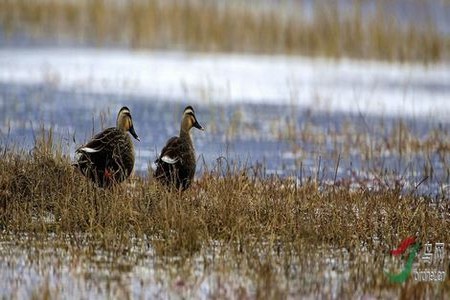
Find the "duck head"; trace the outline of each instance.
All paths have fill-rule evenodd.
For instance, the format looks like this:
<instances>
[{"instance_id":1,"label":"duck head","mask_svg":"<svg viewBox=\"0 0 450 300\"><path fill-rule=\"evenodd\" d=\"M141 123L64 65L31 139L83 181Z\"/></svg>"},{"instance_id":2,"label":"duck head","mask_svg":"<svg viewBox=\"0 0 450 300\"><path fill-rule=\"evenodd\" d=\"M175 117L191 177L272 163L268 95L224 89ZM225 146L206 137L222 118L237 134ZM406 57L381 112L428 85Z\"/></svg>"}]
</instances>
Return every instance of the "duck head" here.
<instances>
[{"instance_id":1,"label":"duck head","mask_svg":"<svg viewBox=\"0 0 450 300\"><path fill-rule=\"evenodd\" d=\"M140 141L140 139L136 133L134 129L133 123L130 111L127 107L122 107L119 112L117 118L117 127L121 130L125 131L126 132L128 131L136 140Z\"/></svg>"},{"instance_id":2,"label":"duck head","mask_svg":"<svg viewBox=\"0 0 450 300\"><path fill-rule=\"evenodd\" d=\"M194 110L192 106L188 106L184 109L181 126L181 131L184 132L189 132L191 128L195 127L196 128L200 130L204 131L204 129L198 122L195 115Z\"/></svg>"}]
</instances>

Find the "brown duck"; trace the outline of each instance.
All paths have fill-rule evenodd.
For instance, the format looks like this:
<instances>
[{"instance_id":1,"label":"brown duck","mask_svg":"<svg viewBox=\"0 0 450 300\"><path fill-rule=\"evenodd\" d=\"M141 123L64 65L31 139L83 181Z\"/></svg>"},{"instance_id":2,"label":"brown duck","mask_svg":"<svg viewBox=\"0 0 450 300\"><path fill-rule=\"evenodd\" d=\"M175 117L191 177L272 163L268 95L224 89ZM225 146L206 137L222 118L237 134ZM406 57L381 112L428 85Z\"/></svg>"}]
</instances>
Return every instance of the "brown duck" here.
<instances>
[{"instance_id":1,"label":"brown duck","mask_svg":"<svg viewBox=\"0 0 450 300\"><path fill-rule=\"evenodd\" d=\"M194 127L201 130L205 130L198 122L195 115L194 110L191 106L187 106L184 111L181 124L179 137L173 137L168 140L159 157L155 162L157 168L154 175L157 180L168 186L173 186L179 189L184 190L188 188L192 182L195 174L196 166L196 159L195 152L190 133L190 129Z\"/></svg>"},{"instance_id":2,"label":"brown duck","mask_svg":"<svg viewBox=\"0 0 450 300\"><path fill-rule=\"evenodd\" d=\"M101 187L106 187L123 181L129 177L133 169L135 160L134 147L128 132L136 139L140 141L134 129L133 123L130 111L127 107L122 107L119 112L117 118L117 123L116 127L108 128L94 136L89 142L75 151L78 156L77 162L74 164L81 172L81 173L92 180Z\"/></svg>"}]
</instances>

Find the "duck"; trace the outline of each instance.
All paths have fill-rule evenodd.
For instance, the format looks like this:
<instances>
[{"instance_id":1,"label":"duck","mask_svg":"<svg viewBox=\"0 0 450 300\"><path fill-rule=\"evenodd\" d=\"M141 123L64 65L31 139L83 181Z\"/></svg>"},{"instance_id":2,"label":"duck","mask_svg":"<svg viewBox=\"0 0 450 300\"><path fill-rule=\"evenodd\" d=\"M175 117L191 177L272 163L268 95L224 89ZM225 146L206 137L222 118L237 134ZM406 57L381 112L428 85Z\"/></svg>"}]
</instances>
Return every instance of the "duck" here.
<instances>
[{"instance_id":1,"label":"duck","mask_svg":"<svg viewBox=\"0 0 450 300\"><path fill-rule=\"evenodd\" d=\"M196 165L196 158L195 151L191 137L190 130L195 127L197 129L204 131L204 129L198 122L194 110L191 106L187 106L184 110L182 117L179 135L170 138L162 150L159 157L155 160L156 168L154 175L155 178L165 186L170 186L182 191L186 190L191 184L195 175Z\"/></svg>"},{"instance_id":2,"label":"duck","mask_svg":"<svg viewBox=\"0 0 450 300\"><path fill-rule=\"evenodd\" d=\"M141 141L134 129L132 117L129 108L125 106L119 110L115 127L108 128L97 134L88 142L76 150L77 161L74 165L82 174L93 181L100 187L109 187L122 182L130 176L134 167L135 158L134 145L130 137L129 132L137 141Z\"/></svg>"}]
</instances>

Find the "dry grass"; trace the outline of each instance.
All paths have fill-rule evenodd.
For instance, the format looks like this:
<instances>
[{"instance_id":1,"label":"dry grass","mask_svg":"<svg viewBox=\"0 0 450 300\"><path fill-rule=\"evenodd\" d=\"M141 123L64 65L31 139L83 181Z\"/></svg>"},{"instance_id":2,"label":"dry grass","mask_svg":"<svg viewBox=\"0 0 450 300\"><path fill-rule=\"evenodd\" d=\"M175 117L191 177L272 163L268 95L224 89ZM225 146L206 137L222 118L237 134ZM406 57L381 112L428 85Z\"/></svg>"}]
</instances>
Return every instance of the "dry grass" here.
<instances>
[{"instance_id":1,"label":"dry grass","mask_svg":"<svg viewBox=\"0 0 450 300\"><path fill-rule=\"evenodd\" d=\"M296 123L297 117L293 116L282 122L275 124L272 135L281 141L288 141L292 146L292 151L297 154L302 152L303 145L312 145L322 152L327 152L336 162L339 155L346 157L351 157L353 153L361 157L362 162L378 163L388 156L396 156L399 161L406 160L413 162L416 156L428 158L430 164L432 157L437 156L439 162L444 170L450 170L450 163L448 155L450 148L450 132L442 124L438 123L419 133L411 127L418 127L403 119L380 121L367 121L363 119L359 122L349 119L342 122L341 126L336 126L332 124L324 130L323 125L311 120L310 116L305 116L301 126ZM431 170L423 171L424 176L432 176ZM425 168L432 168L432 166L425 166Z\"/></svg>"},{"instance_id":2,"label":"dry grass","mask_svg":"<svg viewBox=\"0 0 450 300\"><path fill-rule=\"evenodd\" d=\"M0 225L9 231L76 232L116 236L135 234L140 235L145 234L161 237L164 242L163 252L196 251L205 242L213 240L242 241L272 237L285 241L297 243L308 241L314 243L324 243L338 247L353 247L361 243L371 246L374 238L387 245L395 244L400 237L417 233L421 240L448 239L450 234L446 228L449 220L447 207L432 209L423 197L401 194L401 189L387 189L371 193L362 186L358 191L344 186L321 190L314 181L300 185L290 178L264 177L260 168L240 170L220 165L203 175L191 189L184 193L169 191L160 186L150 178L134 177L129 182L111 189L97 188L72 168L70 159L54 146L51 133L41 138L30 153L3 149L0 164L1 209ZM48 215L54 215L55 221L48 221Z\"/></svg>"},{"instance_id":3,"label":"dry grass","mask_svg":"<svg viewBox=\"0 0 450 300\"><path fill-rule=\"evenodd\" d=\"M338 296L354 295L354 286L358 286L358 293L383 297L395 295L406 298L413 296L445 296L448 292L448 280L436 288L421 284L392 285L387 282L383 270L386 266L384 260L390 249L405 237L415 234L420 241L440 242L450 240L448 201L441 201L440 205L432 207L425 197L402 194L400 188L385 188L374 192L362 187L356 191L347 186L321 187L313 180L301 185L289 178L265 177L260 168L239 169L221 164L206 172L187 192L168 191L149 178L135 176L127 183L111 189L97 188L72 168L70 158L63 154L61 143L54 141L51 130L39 138L31 152L0 147L0 227L17 238L21 234L40 237L36 240L44 246L66 249L73 256L87 257L95 262L96 248L112 253L111 267L120 268L116 261L126 260L134 239L146 236L156 256L162 258L165 264L171 264L170 257L179 258L172 280L176 280L186 272L185 279L192 275L193 263L189 258L200 256L207 265L209 252L205 254L205 249L219 249L213 251L214 263L203 268L214 268L223 276L236 271L245 272L255 285L257 298L276 298L289 296L288 291L294 289L296 294L330 297L330 289L324 286L320 274L330 267L323 260L329 255L336 257L338 270L349 263L348 284L343 284ZM246 289L240 289L227 292L220 288L221 279L217 278L218 289L212 289L213 296L224 297L231 295L248 297ZM51 232L62 240L55 245L43 238ZM299 286L285 287L286 281L294 280ZM48 284L44 282L43 287L50 298ZM123 265L125 272L136 262ZM301 269L293 272L293 265Z\"/></svg>"},{"instance_id":4,"label":"dry grass","mask_svg":"<svg viewBox=\"0 0 450 300\"><path fill-rule=\"evenodd\" d=\"M401 24L385 5L385 1L378 1L376 9L369 13L362 13L363 0L353 0L351 10L338 9L338 1L314 1L311 17L307 17L306 7L300 2L283 3L271 6L258 1L253 2L192 0L186 1L135 0L124 3L112 0L59 1L53 0L30 1L26 0L5 0L0 2L0 22L7 38L24 32L33 39L44 39L73 44L159 49L180 49L192 51L207 51L298 54L312 56L346 57L404 61L419 61L427 63L449 58L450 46L450 38L444 34L439 33L431 20L425 24L416 24L411 21L407 24ZM427 12L420 11L426 16Z\"/></svg>"}]
</instances>

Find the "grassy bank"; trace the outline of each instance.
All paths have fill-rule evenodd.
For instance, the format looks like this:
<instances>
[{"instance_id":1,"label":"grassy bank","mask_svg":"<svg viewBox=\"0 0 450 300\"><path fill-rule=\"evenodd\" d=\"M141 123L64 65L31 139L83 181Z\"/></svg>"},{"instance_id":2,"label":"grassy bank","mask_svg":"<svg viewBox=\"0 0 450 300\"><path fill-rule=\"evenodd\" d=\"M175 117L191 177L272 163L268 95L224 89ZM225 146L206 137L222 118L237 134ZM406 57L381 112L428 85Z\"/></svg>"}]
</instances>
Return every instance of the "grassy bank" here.
<instances>
[{"instance_id":1,"label":"grassy bank","mask_svg":"<svg viewBox=\"0 0 450 300\"><path fill-rule=\"evenodd\" d=\"M313 178L300 185L295 179L265 176L261 167L239 169L226 165L225 161L206 173L185 193L166 190L150 178L135 176L125 184L107 190L97 188L72 168L70 158L64 154L60 142L54 141L51 131L37 139L35 147L29 152L5 145L0 146L0 227L10 235L2 235L3 244L9 239L24 250L39 249L39 253L46 253L46 248L59 249L56 259L64 266L70 256L71 266L90 264L95 271L86 280L98 280L96 273L106 268L111 274L131 272L135 266L145 263L148 244L167 272L171 282L179 285L180 277L189 282L194 275L200 261L206 273L214 271L231 281L236 272L249 279L255 289L255 297L274 298L303 295L330 297L354 295L356 285L360 295L411 297L416 296L444 296L449 294L448 278L443 284L434 285L409 282L405 285L390 284L383 273L393 269L387 261L389 251L407 236L416 235L418 240L434 243L450 241L448 199L439 199L438 205L431 205L427 197L402 193L400 188L383 188L373 191L363 186L357 189L346 186L319 186ZM338 295L322 280L323 273L336 271L346 274L345 283L339 283ZM248 291L237 289L226 294L220 288L212 290L211 296L245 296ZM51 298L56 295L52 283L44 281L43 287ZM331 268L325 257L336 259L336 267ZM61 294L64 290L64 282L58 284Z\"/></svg>"},{"instance_id":2,"label":"grassy bank","mask_svg":"<svg viewBox=\"0 0 450 300\"><path fill-rule=\"evenodd\" d=\"M239 170L222 164L204 174L191 189L182 194L164 189L151 179L135 176L127 183L108 190L97 188L72 168L70 158L65 155L53 144L51 135L45 135L30 152L2 148L0 164L1 209L1 227L9 231L52 232L83 232L93 235L111 233L114 237L131 234L159 236L165 238L163 252L195 251L205 242L212 240L245 241L249 239L266 239L270 237L294 243L325 243L338 247L354 247L362 243L371 247L375 238L383 245L396 244L399 238L416 233L421 240L449 239L447 208L441 205L431 208L428 200L418 196L401 194L401 188L382 189L374 192L362 187L356 190L348 186L319 187L313 179L307 180L300 184L293 179L264 176L258 167ZM53 215L55 219L49 220L48 215Z\"/></svg>"},{"instance_id":3,"label":"grassy bank","mask_svg":"<svg viewBox=\"0 0 450 300\"><path fill-rule=\"evenodd\" d=\"M6 39L13 39L23 34L37 41L44 40L79 45L113 46L150 49L176 49L192 51L203 51L298 54L311 56L344 57L398 61L409 61L432 62L450 58L450 38L437 30L429 12L423 10L428 6L420 5L423 1L417 1L419 13L425 16L426 23L409 21L405 24L400 22L384 1L378 1L375 8L363 13L365 1L353 0L348 9L338 8L338 1L314 1L311 8L302 2L283 2L279 4L257 1L246 3L238 1L213 1L195 0L185 1L135 0L124 3L112 0L57 1L49 0L36 1L18 0L0 1L0 20Z\"/></svg>"}]
</instances>

